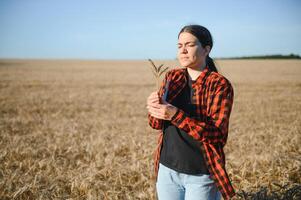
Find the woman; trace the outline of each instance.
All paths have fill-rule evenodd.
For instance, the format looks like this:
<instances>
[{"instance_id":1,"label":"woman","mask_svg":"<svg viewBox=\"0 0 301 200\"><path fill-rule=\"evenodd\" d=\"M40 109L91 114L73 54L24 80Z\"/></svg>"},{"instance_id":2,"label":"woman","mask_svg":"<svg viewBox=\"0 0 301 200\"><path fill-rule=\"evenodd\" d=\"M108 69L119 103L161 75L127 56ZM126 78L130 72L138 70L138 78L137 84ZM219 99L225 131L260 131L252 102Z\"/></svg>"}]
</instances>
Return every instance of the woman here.
<instances>
[{"instance_id":1,"label":"woman","mask_svg":"<svg viewBox=\"0 0 301 200\"><path fill-rule=\"evenodd\" d=\"M225 167L225 157L223 149L226 143L228 132L229 120L233 102L234 93L231 83L225 77L218 73L213 61L209 56L211 50L213 45L211 34L205 27L198 25L190 25L182 28L178 36L178 58L180 65L185 68L174 69L167 72L161 86L160 91L151 93L147 100L148 117L150 126L155 129L160 130L159 134L158 145L155 155L155 165L156 185L157 193L159 200L203 200L220 199L222 194L224 199L229 199L235 195L235 193L228 176Z\"/></svg>"}]
</instances>

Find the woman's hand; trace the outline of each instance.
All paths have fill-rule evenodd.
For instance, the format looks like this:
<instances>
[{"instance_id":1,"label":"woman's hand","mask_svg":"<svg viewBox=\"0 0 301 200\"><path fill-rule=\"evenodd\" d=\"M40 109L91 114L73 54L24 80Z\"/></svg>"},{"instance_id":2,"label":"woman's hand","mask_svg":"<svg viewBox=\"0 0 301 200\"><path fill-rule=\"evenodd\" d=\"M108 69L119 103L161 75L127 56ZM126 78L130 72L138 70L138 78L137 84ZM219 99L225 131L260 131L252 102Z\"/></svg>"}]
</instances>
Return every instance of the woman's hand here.
<instances>
[{"instance_id":1,"label":"woman's hand","mask_svg":"<svg viewBox=\"0 0 301 200\"><path fill-rule=\"evenodd\" d=\"M171 120L171 119L176 113L178 108L177 108L170 104L166 102L161 99L161 103L159 96L157 92L152 92L148 98L147 99L147 108L150 115L156 118L166 120Z\"/></svg>"}]
</instances>

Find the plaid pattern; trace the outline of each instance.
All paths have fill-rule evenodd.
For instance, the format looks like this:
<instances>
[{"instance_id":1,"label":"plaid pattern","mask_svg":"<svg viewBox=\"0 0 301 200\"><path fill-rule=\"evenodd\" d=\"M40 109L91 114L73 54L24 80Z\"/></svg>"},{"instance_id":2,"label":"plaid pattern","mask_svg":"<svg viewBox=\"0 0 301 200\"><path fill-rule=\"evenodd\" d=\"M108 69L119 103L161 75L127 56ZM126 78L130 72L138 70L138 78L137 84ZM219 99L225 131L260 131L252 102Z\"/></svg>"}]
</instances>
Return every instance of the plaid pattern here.
<instances>
[{"instance_id":1,"label":"plaid pattern","mask_svg":"<svg viewBox=\"0 0 301 200\"><path fill-rule=\"evenodd\" d=\"M191 118L185 113L180 108L171 120L171 123L186 132L196 140L200 142L200 147L203 154L210 173L224 199L229 199L235 195L235 191L231 183L225 168L225 157L223 149L227 140L229 121L230 115L232 108L234 93L231 83L224 77L218 73L209 71L208 67L206 67L192 86L196 93L193 101L197 106L197 110L196 110L198 118ZM181 92L188 80L188 73L186 68L181 68L179 69L174 69L167 72L159 90L159 96L164 98L167 102L171 103L174 98ZM159 130L158 145L154 154L155 179L157 178L160 155L163 137L163 120L152 117L148 112L149 125L153 128Z\"/></svg>"}]
</instances>

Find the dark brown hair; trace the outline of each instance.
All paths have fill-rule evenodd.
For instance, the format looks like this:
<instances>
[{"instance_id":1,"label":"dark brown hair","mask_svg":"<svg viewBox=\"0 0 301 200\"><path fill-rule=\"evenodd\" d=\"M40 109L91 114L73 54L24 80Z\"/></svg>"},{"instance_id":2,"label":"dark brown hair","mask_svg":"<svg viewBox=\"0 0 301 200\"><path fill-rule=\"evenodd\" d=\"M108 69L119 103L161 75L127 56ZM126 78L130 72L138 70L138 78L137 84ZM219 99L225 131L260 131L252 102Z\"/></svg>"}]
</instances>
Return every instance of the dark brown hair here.
<instances>
[{"instance_id":1,"label":"dark brown hair","mask_svg":"<svg viewBox=\"0 0 301 200\"><path fill-rule=\"evenodd\" d=\"M193 35L198 39L201 44L203 48L208 45L212 48L213 44L213 42L211 34L208 29L200 25L187 25L182 28L178 35L178 39L180 35L180 34L184 32L187 32ZM206 58L206 63L208 66L210 71L218 72L214 62L212 58L208 54Z\"/></svg>"}]
</instances>

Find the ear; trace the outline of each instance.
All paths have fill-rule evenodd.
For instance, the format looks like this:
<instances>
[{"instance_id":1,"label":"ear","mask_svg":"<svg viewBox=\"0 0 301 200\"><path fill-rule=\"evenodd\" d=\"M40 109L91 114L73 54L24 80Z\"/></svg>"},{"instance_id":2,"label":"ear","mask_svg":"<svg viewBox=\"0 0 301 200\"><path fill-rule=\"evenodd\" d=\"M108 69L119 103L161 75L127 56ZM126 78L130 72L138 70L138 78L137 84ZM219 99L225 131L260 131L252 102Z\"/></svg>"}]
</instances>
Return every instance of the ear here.
<instances>
[{"instance_id":1,"label":"ear","mask_svg":"<svg viewBox=\"0 0 301 200\"><path fill-rule=\"evenodd\" d=\"M209 55L210 51L211 51L211 47L208 45L206 45L204 49L205 51L206 56Z\"/></svg>"}]
</instances>

